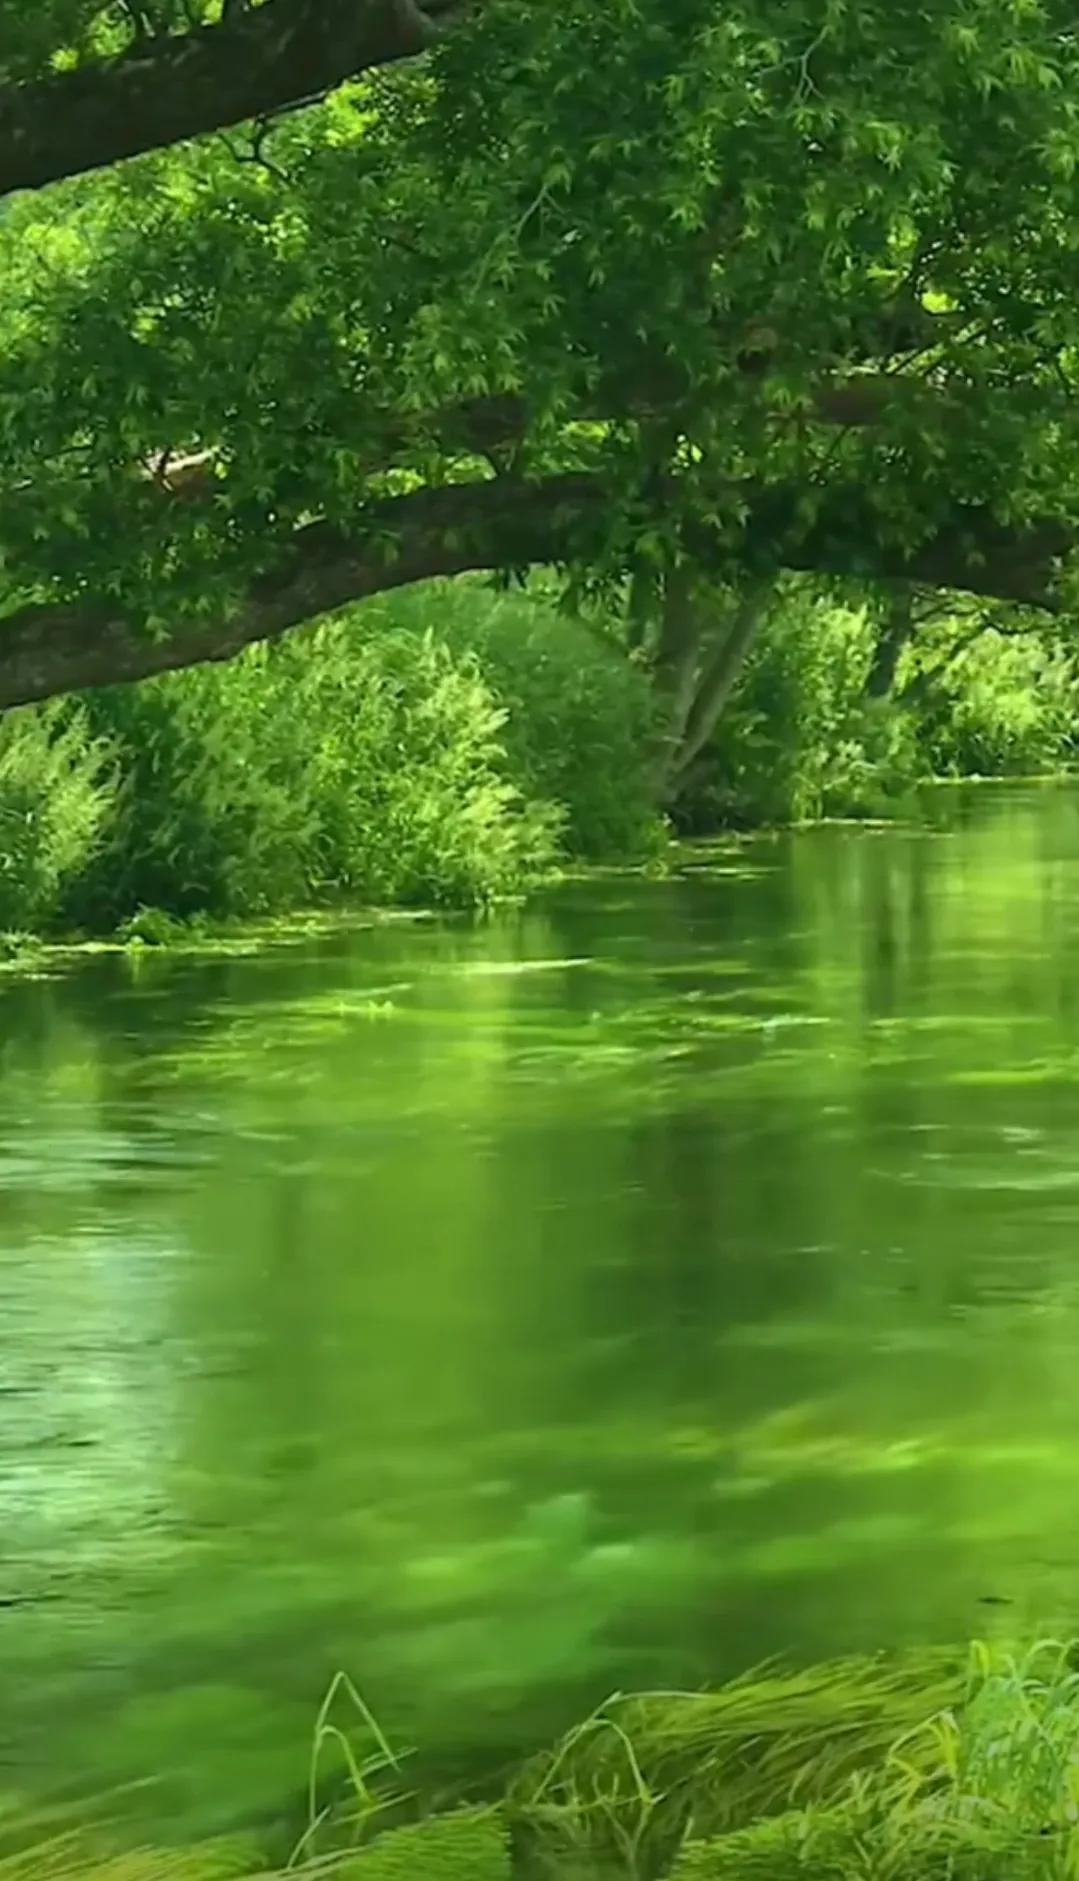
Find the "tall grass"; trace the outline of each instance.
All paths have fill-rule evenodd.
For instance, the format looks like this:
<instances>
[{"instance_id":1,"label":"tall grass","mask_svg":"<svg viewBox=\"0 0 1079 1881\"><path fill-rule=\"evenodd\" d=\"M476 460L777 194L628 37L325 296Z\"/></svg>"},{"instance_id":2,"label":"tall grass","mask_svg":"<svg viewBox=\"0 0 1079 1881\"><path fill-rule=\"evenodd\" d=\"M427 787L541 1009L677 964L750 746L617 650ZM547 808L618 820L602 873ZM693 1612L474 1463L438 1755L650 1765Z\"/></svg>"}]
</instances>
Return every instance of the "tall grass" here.
<instances>
[{"instance_id":1,"label":"tall grass","mask_svg":"<svg viewBox=\"0 0 1079 1881\"><path fill-rule=\"evenodd\" d=\"M385 903L476 903L521 890L550 864L559 819L552 806L526 801L509 776L501 735L505 719L474 661L454 658L432 638L389 633L372 639L347 622L330 624L276 646L255 648L229 667L199 669L98 698L91 707L95 725L121 748L124 781L116 813L94 869L83 879L80 912L96 923L120 918L142 902L176 913L246 914L291 908L342 894Z\"/></svg>"},{"instance_id":2,"label":"tall grass","mask_svg":"<svg viewBox=\"0 0 1079 1881\"><path fill-rule=\"evenodd\" d=\"M968 1657L936 1653L892 1663L858 1659L797 1673L765 1671L714 1692L656 1693L614 1698L518 1774L500 1797L428 1815L400 1787L400 1760L353 1685L335 1679L317 1719L310 1764L310 1821L281 1877L346 1876L355 1881L1074 1881L1079 1874L1079 1675L1074 1648L1046 1641L1021 1656L976 1645ZM236 1844L104 1856L72 1831L18 1856L0 1858L0 1881L220 1881L255 1869ZM328 1773L337 1787L332 1809L317 1800Z\"/></svg>"}]
</instances>

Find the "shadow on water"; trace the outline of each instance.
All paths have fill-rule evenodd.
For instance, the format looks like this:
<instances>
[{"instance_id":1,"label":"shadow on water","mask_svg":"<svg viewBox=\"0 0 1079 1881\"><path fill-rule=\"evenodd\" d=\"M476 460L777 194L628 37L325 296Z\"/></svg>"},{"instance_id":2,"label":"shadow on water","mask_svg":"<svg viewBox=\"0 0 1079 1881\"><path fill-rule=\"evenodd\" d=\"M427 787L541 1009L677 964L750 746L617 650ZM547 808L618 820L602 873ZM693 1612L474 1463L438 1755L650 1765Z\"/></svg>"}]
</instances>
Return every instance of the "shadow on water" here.
<instances>
[{"instance_id":1,"label":"shadow on water","mask_svg":"<svg viewBox=\"0 0 1079 1881\"><path fill-rule=\"evenodd\" d=\"M533 1745L613 1687L718 1679L778 1650L804 1658L967 1635L995 1624L1073 1626L1079 1515L1071 1462L1079 1429L1079 1053L1074 966L1079 929L1079 792L1026 788L932 794L923 828L821 829L700 853L677 879L566 883L537 909L483 923L406 924L314 937L245 958L96 958L61 978L0 984L0 1788L33 1792L60 1769L97 1786L166 1771L149 1809L198 1830L273 1809L297 1791L314 1704L333 1670L346 1665L391 1726L449 1764Z\"/></svg>"}]
</instances>

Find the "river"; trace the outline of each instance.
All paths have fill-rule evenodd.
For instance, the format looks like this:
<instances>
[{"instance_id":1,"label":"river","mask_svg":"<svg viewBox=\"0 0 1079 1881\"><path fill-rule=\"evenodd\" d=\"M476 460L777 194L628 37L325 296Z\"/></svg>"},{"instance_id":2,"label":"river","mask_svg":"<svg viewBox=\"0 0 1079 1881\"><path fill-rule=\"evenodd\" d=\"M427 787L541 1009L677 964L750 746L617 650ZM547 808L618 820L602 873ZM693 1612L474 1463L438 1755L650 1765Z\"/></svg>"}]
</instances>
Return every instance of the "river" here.
<instances>
[{"instance_id":1,"label":"river","mask_svg":"<svg viewBox=\"0 0 1079 1881\"><path fill-rule=\"evenodd\" d=\"M312 1719L328 1679L347 1668L390 1734L450 1768L532 1746L616 1688L718 1678L780 1651L804 1660L857 1649L1076 1624L1079 1535L1079 790L996 786L928 793L919 826L823 828L696 852L673 880L604 876L563 884L531 908L486 922L389 921L208 957L92 957L66 973L0 981L0 1794L37 1794L61 1776L90 1790L157 1775L148 1812L183 1832L268 1817L301 1794Z\"/></svg>"}]
</instances>

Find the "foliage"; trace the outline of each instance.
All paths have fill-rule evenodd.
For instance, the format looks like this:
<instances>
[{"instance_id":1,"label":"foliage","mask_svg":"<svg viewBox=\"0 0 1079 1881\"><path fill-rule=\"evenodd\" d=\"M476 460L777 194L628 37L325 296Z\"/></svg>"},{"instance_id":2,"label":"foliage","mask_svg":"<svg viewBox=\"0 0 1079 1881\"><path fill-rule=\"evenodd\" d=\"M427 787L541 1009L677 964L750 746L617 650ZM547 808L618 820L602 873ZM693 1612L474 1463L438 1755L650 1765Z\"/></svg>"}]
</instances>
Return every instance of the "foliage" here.
<instances>
[{"instance_id":1,"label":"foliage","mask_svg":"<svg viewBox=\"0 0 1079 1881\"><path fill-rule=\"evenodd\" d=\"M105 739L91 735L86 712L56 704L9 714L0 719L0 929L9 930L47 926L55 917L70 886L92 866L115 802L115 748Z\"/></svg>"},{"instance_id":2,"label":"foliage","mask_svg":"<svg viewBox=\"0 0 1079 1881\"><path fill-rule=\"evenodd\" d=\"M376 641L347 624L322 626L307 640L251 651L232 667L200 669L97 697L87 710L121 753L124 783L120 804L94 866L82 879L69 905L87 925L113 924L147 904L173 915L250 913L305 905L341 893L375 902L475 903L518 891L548 865L558 821L552 809L525 801L508 778L501 736L503 717L473 661L452 656L429 636L385 635Z\"/></svg>"},{"instance_id":3,"label":"foliage","mask_svg":"<svg viewBox=\"0 0 1079 1881\"><path fill-rule=\"evenodd\" d=\"M908 677L919 742L935 774L998 776L1056 771L1074 762L1079 693L1079 670L1069 649L1045 635L1027 632L1015 636L992 628L971 641L949 622L939 626L908 664Z\"/></svg>"},{"instance_id":4,"label":"foliage","mask_svg":"<svg viewBox=\"0 0 1079 1881\"><path fill-rule=\"evenodd\" d=\"M647 855L661 839L646 762L654 708L645 676L621 657L616 641L597 623L567 616L548 585L500 593L473 581L436 583L367 604L361 617L365 623L430 631L456 654L474 654L486 682L506 713L503 736L513 780L526 797L557 803L564 811L563 841L566 854L574 859L610 861Z\"/></svg>"},{"instance_id":5,"label":"foliage","mask_svg":"<svg viewBox=\"0 0 1079 1881\"><path fill-rule=\"evenodd\" d=\"M447 482L471 484L440 544L446 560L570 563L586 589L686 558L711 570L782 565L882 573L922 549L936 579L1043 588L1079 508L1075 426L1079 53L1066 0L932 0L917 9L798 0L624 0L548 7L489 0L426 61L368 79L252 142L208 139L11 205L0 227L5 289L0 395L5 475L0 524L7 604L36 606L45 649L77 619L106 659L117 616L149 636L207 628L244 600L258 614L287 588L299 550L324 577L290 598L287 619L405 576L431 537L377 507L389 491L443 494ZM12 68L37 69L45 46L92 49L105 8L55 0L43 18L9 6ZM476 534L492 469L519 494L520 523L492 545ZM169 455L205 453L199 500L170 496ZM1039 520L1032 559L1008 559L1009 532ZM361 547L342 573L341 536ZM960 522L984 552L966 556Z\"/></svg>"}]
</instances>

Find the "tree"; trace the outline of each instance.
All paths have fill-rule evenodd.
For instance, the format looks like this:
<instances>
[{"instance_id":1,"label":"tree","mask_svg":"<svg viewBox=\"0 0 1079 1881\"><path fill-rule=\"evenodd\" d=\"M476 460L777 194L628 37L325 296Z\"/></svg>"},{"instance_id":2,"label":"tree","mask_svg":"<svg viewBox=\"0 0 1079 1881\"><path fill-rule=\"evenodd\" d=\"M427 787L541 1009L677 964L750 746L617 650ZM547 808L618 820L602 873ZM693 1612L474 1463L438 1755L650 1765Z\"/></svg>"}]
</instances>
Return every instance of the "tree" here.
<instances>
[{"instance_id":1,"label":"tree","mask_svg":"<svg viewBox=\"0 0 1079 1881\"><path fill-rule=\"evenodd\" d=\"M565 0L556 8L487 0L421 60L376 73L286 120L164 151L13 203L0 230L5 293L0 381L0 540L8 605L0 626L0 705L214 658L383 588L437 574L555 564L576 592L617 601L633 590L668 677L692 642L692 685L670 691L678 740L695 737L779 568L916 583L1062 608L1079 510L1074 309L1079 285L1079 47L1065 0L735 0Z\"/></svg>"}]
</instances>

